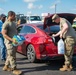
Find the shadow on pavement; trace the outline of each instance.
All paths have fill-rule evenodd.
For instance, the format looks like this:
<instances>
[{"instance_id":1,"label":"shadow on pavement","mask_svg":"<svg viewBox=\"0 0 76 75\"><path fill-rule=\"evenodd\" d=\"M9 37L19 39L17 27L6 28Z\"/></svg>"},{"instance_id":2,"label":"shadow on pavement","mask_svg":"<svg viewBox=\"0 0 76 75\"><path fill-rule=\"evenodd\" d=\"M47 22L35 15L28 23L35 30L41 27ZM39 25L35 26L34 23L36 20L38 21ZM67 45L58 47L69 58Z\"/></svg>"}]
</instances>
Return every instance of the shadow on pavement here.
<instances>
[{"instance_id":1,"label":"shadow on pavement","mask_svg":"<svg viewBox=\"0 0 76 75\"><path fill-rule=\"evenodd\" d=\"M20 68L18 69L23 70L23 73L32 72L39 71L52 70L59 70L60 66L61 68L63 64L63 60L58 60L60 61L46 61L48 62L44 61L41 61L37 63L34 64L44 64L46 65L34 66L36 67L32 66L34 67L30 67L26 68L28 67L24 68ZM25 63L26 65L26 62ZM30 64L31 64L31 63L30 62Z\"/></svg>"},{"instance_id":2,"label":"shadow on pavement","mask_svg":"<svg viewBox=\"0 0 76 75\"><path fill-rule=\"evenodd\" d=\"M4 65L5 64L0 64L0 67L3 67Z\"/></svg>"},{"instance_id":3,"label":"shadow on pavement","mask_svg":"<svg viewBox=\"0 0 76 75\"><path fill-rule=\"evenodd\" d=\"M50 70L57 71L58 70L59 72L59 68L61 68L64 64L64 60L53 60L49 61L40 61L37 63L33 63L34 64L35 64L40 66L35 66L29 67L31 66L27 67L25 66L24 68L20 68L18 69L23 70L23 74L28 73L26 72L30 73L29 72L41 71ZM73 71L76 71L76 59L73 59L73 68L74 66ZM32 63L28 62L19 62L16 64L29 64L27 63L32 64ZM38 64L46 64L44 65L40 65Z\"/></svg>"}]
</instances>

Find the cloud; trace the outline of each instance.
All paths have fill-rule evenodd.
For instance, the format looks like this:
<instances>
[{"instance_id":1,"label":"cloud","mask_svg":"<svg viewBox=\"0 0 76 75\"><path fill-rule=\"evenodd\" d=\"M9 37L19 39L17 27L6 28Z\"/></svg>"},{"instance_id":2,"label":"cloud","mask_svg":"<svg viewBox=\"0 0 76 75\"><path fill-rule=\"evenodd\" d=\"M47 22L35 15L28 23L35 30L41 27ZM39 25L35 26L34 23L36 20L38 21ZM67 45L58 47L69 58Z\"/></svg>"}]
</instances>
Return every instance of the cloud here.
<instances>
[{"instance_id":1,"label":"cloud","mask_svg":"<svg viewBox=\"0 0 76 75\"><path fill-rule=\"evenodd\" d=\"M41 5L37 5L39 6L32 4L34 3L29 3L27 7L29 9L40 9L44 6Z\"/></svg>"},{"instance_id":2,"label":"cloud","mask_svg":"<svg viewBox=\"0 0 76 75\"><path fill-rule=\"evenodd\" d=\"M28 3L37 1L35 0L23 0L23 1Z\"/></svg>"},{"instance_id":3,"label":"cloud","mask_svg":"<svg viewBox=\"0 0 76 75\"><path fill-rule=\"evenodd\" d=\"M57 0L53 3L56 4L62 3L61 2L61 0Z\"/></svg>"},{"instance_id":4,"label":"cloud","mask_svg":"<svg viewBox=\"0 0 76 75\"><path fill-rule=\"evenodd\" d=\"M53 6L50 6L50 9L55 9L55 5L51 5Z\"/></svg>"},{"instance_id":5,"label":"cloud","mask_svg":"<svg viewBox=\"0 0 76 75\"><path fill-rule=\"evenodd\" d=\"M28 3L28 4L27 8L30 9L40 9L44 7L42 5L38 5L32 4L36 1L39 1L37 0L22 0L27 3Z\"/></svg>"},{"instance_id":6,"label":"cloud","mask_svg":"<svg viewBox=\"0 0 76 75\"><path fill-rule=\"evenodd\" d=\"M62 2L60 1L62 0L56 0L53 4L52 2L52 6L50 6L50 9L55 9L56 5Z\"/></svg>"},{"instance_id":7,"label":"cloud","mask_svg":"<svg viewBox=\"0 0 76 75\"><path fill-rule=\"evenodd\" d=\"M29 3L28 5L28 9L32 9L35 8L34 4L33 3Z\"/></svg>"},{"instance_id":8,"label":"cloud","mask_svg":"<svg viewBox=\"0 0 76 75\"><path fill-rule=\"evenodd\" d=\"M0 11L4 11L4 9L0 8Z\"/></svg>"},{"instance_id":9,"label":"cloud","mask_svg":"<svg viewBox=\"0 0 76 75\"><path fill-rule=\"evenodd\" d=\"M4 9L0 8L0 14L3 14L1 13L5 14L6 14L6 13Z\"/></svg>"}]
</instances>

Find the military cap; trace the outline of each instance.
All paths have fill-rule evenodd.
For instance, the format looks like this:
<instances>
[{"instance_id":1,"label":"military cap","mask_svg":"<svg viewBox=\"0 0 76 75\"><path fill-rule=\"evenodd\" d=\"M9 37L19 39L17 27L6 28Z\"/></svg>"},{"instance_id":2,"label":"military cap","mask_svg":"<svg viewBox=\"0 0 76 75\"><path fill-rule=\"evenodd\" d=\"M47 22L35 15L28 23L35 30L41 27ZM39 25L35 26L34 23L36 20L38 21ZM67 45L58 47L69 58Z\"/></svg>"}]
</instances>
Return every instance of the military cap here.
<instances>
[{"instance_id":1,"label":"military cap","mask_svg":"<svg viewBox=\"0 0 76 75\"><path fill-rule=\"evenodd\" d=\"M52 17L52 20L53 22L58 18L60 17L56 14L55 13Z\"/></svg>"}]
</instances>

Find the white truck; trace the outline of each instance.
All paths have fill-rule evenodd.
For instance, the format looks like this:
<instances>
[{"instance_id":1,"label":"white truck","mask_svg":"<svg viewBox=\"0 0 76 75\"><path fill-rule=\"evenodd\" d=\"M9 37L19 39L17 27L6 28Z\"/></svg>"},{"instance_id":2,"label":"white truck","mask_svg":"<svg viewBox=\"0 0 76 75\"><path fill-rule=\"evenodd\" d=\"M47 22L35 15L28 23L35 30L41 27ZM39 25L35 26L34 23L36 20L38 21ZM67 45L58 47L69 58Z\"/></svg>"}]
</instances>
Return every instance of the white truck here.
<instances>
[{"instance_id":1,"label":"white truck","mask_svg":"<svg viewBox=\"0 0 76 75\"><path fill-rule=\"evenodd\" d=\"M43 23L40 16L26 16L26 23Z\"/></svg>"}]
</instances>

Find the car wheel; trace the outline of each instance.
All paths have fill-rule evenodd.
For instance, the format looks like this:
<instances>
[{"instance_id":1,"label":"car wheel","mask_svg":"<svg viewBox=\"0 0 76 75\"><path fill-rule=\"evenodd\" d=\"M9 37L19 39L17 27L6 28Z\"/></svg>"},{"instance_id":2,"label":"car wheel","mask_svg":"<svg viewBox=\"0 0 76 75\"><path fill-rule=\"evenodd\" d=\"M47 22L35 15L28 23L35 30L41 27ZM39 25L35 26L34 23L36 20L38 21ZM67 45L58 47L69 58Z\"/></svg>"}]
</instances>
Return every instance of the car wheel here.
<instances>
[{"instance_id":1,"label":"car wheel","mask_svg":"<svg viewBox=\"0 0 76 75\"><path fill-rule=\"evenodd\" d=\"M33 45L30 44L27 48L27 57L30 62L36 62L36 57L35 50L33 46Z\"/></svg>"}]
</instances>

